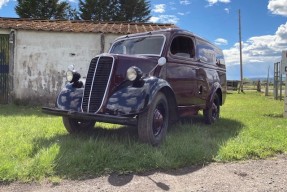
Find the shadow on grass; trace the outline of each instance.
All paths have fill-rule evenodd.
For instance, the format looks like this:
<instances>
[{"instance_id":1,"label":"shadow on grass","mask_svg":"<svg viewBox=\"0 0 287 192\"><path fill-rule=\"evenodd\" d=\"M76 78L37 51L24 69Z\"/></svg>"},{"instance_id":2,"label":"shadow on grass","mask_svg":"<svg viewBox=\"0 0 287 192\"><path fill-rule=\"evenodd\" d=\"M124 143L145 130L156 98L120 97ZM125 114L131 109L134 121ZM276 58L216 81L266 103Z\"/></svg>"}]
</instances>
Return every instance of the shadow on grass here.
<instances>
[{"instance_id":1,"label":"shadow on grass","mask_svg":"<svg viewBox=\"0 0 287 192\"><path fill-rule=\"evenodd\" d=\"M97 127L88 133L75 135L59 135L49 138L37 138L34 142L34 156L43 148L47 149L53 145L57 145L59 150L54 161L55 166L54 171L55 175L64 178L73 179L77 180L94 178L99 176L108 174L108 181L111 185L120 187L125 185L132 181L135 175L148 177L151 182L152 182L162 190L169 191L169 184L159 182L152 180L149 176L157 172L162 172L171 175L184 175L192 173L200 169L214 160L217 155L220 148L225 142L231 138L236 137L243 126L243 124L237 121L222 118L219 122L213 125L205 125L203 122L203 116L190 119L185 119L173 125L167 135L167 139L161 146L157 148L138 142L137 129L134 127L123 127L111 128Z\"/></svg>"}]
</instances>

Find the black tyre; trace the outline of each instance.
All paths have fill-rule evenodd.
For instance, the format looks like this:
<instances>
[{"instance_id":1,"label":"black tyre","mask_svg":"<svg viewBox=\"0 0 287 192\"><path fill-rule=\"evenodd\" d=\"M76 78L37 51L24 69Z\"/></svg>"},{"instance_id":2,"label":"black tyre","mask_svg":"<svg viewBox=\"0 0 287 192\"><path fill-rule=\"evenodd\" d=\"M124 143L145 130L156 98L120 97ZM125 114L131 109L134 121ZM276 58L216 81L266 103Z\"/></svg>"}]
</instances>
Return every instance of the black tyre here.
<instances>
[{"instance_id":1,"label":"black tyre","mask_svg":"<svg viewBox=\"0 0 287 192\"><path fill-rule=\"evenodd\" d=\"M210 108L209 106L207 109L203 110L203 113L205 121L207 124L211 124L215 122L219 119L220 111L220 102L219 98L217 94L215 94L213 98L213 102Z\"/></svg>"},{"instance_id":2,"label":"black tyre","mask_svg":"<svg viewBox=\"0 0 287 192\"><path fill-rule=\"evenodd\" d=\"M82 132L88 131L92 129L95 125L95 121L84 120L80 120L67 117L63 117L63 123L67 131L71 134Z\"/></svg>"},{"instance_id":3,"label":"black tyre","mask_svg":"<svg viewBox=\"0 0 287 192\"><path fill-rule=\"evenodd\" d=\"M158 93L148 109L148 110L138 116L138 133L140 141L150 144L154 146L158 146L164 139L165 138L169 122L169 112L167 100L164 94L162 93Z\"/></svg>"}]
</instances>

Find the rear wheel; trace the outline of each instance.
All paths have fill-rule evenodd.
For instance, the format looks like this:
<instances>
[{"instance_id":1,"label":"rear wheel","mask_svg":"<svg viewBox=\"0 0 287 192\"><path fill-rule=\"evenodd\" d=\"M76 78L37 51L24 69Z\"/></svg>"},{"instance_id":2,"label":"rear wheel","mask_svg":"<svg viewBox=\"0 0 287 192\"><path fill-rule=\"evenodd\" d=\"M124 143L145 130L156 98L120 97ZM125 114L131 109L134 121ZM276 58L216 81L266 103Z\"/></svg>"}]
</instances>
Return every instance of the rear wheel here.
<instances>
[{"instance_id":1,"label":"rear wheel","mask_svg":"<svg viewBox=\"0 0 287 192\"><path fill-rule=\"evenodd\" d=\"M158 93L148 109L148 110L138 116L138 131L139 139L143 142L148 143L154 146L156 146L160 144L164 139L166 135L167 130L169 121L169 112L167 100L164 94L162 93Z\"/></svg>"},{"instance_id":2,"label":"rear wheel","mask_svg":"<svg viewBox=\"0 0 287 192\"><path fill-rule=\"evenodd\" d=\"M84 132L90 130L94 127L96 122L95 121L85 120L80 120L72 118L67 117L63 117L63 123L67 131L72 134L75 133Z\"/></svg>"},{"instance_id":3,"label":"rear wheel","mask_svg":"<svg viewBox=\"0 0 287 192\"><path fill-rule=\"evenodd\" d=\"M207 124L211 124L215 122L219 119L220 111L220 103L218 95L215 93L211 107L206 108L208 109L203 110L203 114L204 114L205 121Z\"/></svg>"}]
</instances>

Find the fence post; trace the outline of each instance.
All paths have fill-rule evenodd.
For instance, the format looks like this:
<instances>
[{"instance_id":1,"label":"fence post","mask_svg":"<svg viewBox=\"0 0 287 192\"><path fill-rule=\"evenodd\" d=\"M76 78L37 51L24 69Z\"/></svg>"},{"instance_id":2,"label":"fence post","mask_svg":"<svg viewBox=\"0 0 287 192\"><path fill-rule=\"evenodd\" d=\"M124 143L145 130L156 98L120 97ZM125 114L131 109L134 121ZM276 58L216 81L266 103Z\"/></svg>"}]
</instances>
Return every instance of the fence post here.
<instances>
[{"instance_id":1,"label":"fence post","mask_svg":"<svg viewBox=\"0 0 287 192\"><path fill-rule=\"evenodd\" d=\"M285 80L285 92L284 107L284 117L287 118L287 66L285 69L285 75L286 73Z\"/></svg>"},{"instance_id":2,"label":"fence post","mask_svg":"<svg viewBox=\"0 0 287 192\"><path fill-rule=\"evenodd\" d=\"M274 62L274 84L273 91L274 99L277 100L278 98L278 92L279 76L279 71L280 73L279 68L279 66L280 62L276 62L275 64Z\"/></svg>"}]
</instances>

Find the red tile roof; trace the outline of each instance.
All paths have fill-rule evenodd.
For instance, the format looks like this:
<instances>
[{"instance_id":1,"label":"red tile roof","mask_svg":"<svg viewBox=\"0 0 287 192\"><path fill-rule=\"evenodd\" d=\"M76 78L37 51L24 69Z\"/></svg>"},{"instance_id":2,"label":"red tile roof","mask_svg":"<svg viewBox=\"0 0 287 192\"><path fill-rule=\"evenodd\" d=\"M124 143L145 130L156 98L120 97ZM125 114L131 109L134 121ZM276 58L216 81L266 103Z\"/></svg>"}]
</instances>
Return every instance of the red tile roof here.
<instances>
[{"instance_id":1,"label":"red tile roof","mask_svg":"<svg viewBox=\"0 0 287 192\"><path fill-rule=\"evenodd\" d=\"M144 32L172 28L177 28L177 26L173 24L167 24L145 23L138 23L116 22L103 22L85 21L75 20L77 21L69 20L44 20L26 19L10 18L6 18L0 17L0 29L16 29L29 30L44 31L67 32L71 32L102 33L126 34L127 34Z\"/></svg>"}]
</instances>

